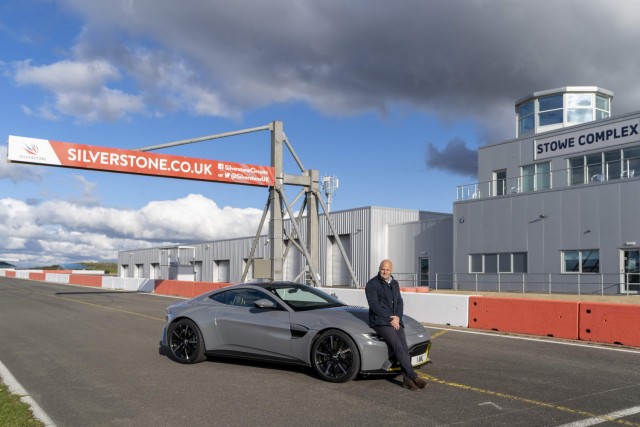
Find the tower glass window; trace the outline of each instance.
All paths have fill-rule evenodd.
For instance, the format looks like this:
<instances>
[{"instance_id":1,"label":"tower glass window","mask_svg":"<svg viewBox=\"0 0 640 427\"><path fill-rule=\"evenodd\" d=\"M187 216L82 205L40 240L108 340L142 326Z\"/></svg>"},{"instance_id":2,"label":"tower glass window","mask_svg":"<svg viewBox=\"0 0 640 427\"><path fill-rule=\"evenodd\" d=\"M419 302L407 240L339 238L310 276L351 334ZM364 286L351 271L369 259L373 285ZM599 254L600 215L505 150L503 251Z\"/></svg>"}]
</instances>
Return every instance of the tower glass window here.
<instances>
[{"instance_id":1,"label":"tower glass window","mask_svg":"<svg viewBox=\"0 0 640 427\"><path fill-rule=\"evenodd\" d=\"M539 106L538 120L540 126L544 126L561 123L563 122L563 100L562 93L558 95L546 96L538 100Z\"/></svg>"},{"instance_id":2,"label":"tower glass window","mask_svg":"<svg viewBox=\"0 0 640 427\"><path fill-rule=\"evenodd\" d=\"M538 133L557 129L582 123L609 118L611 114L611 101L613 93L602 88L591 86L576 86L559 88L535 93L516 102L517 124L517 136L531 132Z\"/></svg>"},{"instance_id":3,"label":"tower glass window","mask_svg":"<svg viewBox=\"0 0 640 427\"><path fill-rule=\"evenodd\" d=\"M519 132L522 134L534 130L535 125L534 108L534 101L532 100L520 105L518 110L519 124Z\"/></svg>"}]
</instances>

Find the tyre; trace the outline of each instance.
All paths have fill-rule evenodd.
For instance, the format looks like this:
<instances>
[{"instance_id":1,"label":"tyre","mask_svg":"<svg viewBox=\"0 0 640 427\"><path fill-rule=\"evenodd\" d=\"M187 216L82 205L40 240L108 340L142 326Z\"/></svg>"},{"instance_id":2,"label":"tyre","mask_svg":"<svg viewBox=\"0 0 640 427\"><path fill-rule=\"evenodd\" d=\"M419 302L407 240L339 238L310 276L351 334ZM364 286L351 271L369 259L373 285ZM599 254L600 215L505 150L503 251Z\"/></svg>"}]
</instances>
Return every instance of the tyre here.
<instances>
[{"instance_id":1,"label":"tyre","mask_svg":"<svg viewBox=\"0 0 640 427\"><path fill-rule=\"evenodd\" d=\"M168 343L172 359L180 363L187 364L191 364L200 362L206 359L204 341L201 332L195 323L188 319L180 319L171 324L168 330Z\"/></svg>"},{"instance_id":2,"label":"tyre","mask_svg":"<svg viewBox=\"0 0 640 427\"><path fill-rule=\"evenodd\" d=\"M336 383L340 383L349 381L356 377L360 369L360 356L356 345L349 335L339 330L327 330L318 337L312 346L311 359L314 370L322 380Z\"/></svg>"}]
</instances>

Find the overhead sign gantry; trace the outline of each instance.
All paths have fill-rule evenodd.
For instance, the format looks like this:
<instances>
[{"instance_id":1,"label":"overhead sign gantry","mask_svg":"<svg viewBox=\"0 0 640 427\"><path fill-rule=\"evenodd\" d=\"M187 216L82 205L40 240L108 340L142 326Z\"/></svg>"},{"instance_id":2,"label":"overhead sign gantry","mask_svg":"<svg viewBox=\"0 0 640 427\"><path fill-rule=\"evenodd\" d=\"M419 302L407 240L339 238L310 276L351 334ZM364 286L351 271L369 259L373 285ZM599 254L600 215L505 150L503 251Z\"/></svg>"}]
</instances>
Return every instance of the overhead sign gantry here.
<instances>
[{"instance_id":1,"label":"overhead sign gantry","mask_svg":"<svg viewBox=\"0 0 640 427\"><path fill-rule=\"evenodd\" d=\"M13 162L155 176L269 187L269 196L241 280L246 280L249 267L253 264L255 251L268 211L270 215L269 238L271 254L271 280L283 280L284 261L292 247L301 252L306 262L306 268L293 280L299 280L303 275L315 286L322 286L322 277L318 274L319 258L319 207L323 209L326 219L351 276L352 286L359 286L354 271L319 191L319 171L305 169L283 131L283 122L275 121L264 126L144 147L137 150L127 150L16 136L9 136L7 161ZM148 151L254 132L264 130L271 131L271 166L264 166L161 154L153 154ZM285 174L283 169L284 157L283 153L284 147L288 149L301 171L300 175ZM291 204L285 193L285 184L303 187ZM292 207L303 194L305 197L296 217ZM303 218L307 222L306 235L302 236L301 222ZM288 230L284 226L284 218L288 215L291 226Z\"/></svg>"}]
</instances>

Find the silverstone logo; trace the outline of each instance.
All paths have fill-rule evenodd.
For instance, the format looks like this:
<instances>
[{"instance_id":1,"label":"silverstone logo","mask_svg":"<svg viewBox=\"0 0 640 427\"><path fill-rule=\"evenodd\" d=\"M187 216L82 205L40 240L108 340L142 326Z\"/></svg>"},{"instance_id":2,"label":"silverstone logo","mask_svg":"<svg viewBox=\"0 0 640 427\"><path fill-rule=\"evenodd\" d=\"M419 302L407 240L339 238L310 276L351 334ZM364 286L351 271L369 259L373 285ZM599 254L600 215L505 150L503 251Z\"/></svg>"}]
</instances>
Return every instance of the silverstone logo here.
<instances>
[{"instance_id":1,"label":"silverstone logo","mask_svg":"<svg viewBox=\"0 0 640 427\"><path fill-rule=\"evenodd\" d=\"M37 156L38 152L39 149L37 144L25 144L24 149L27 153L33 156Z\"/></svg>"},{"instance_id":2,"label":"silverstone logo","mask_svg":"<svg viewBox=\"0 0 640 427\"><path fill-rule=\"evenodd\" d=\"M45 156L39 155L39 145L36 143L32 143L28 144L23 142L23 149L26 154L19 154L20 160L29 161L34 161L43 162L47 160Z\"/></svg>"}]
</instances>

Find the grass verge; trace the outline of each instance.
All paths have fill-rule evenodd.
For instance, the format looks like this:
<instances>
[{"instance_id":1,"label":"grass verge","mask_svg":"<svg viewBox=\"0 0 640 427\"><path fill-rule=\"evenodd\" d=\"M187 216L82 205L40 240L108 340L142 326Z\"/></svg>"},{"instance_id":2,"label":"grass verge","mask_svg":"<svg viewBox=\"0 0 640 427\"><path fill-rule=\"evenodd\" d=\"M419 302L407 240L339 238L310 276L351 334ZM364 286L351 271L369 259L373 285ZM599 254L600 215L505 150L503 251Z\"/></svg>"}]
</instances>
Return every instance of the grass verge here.
<instances>
[{"instance_id":1,"label":"grass verge","mask_svg":"<svg viewBox=\"0 0 640 427\"><path fill-rule=\"evenodd\" d=\"M29 406L21 401L19 396L9 393L8 387L4 384L0 382L0 425L4 426L19 427L41 427L45 426L42 422L34 418Z\"/></svg>"}]
</instances>

